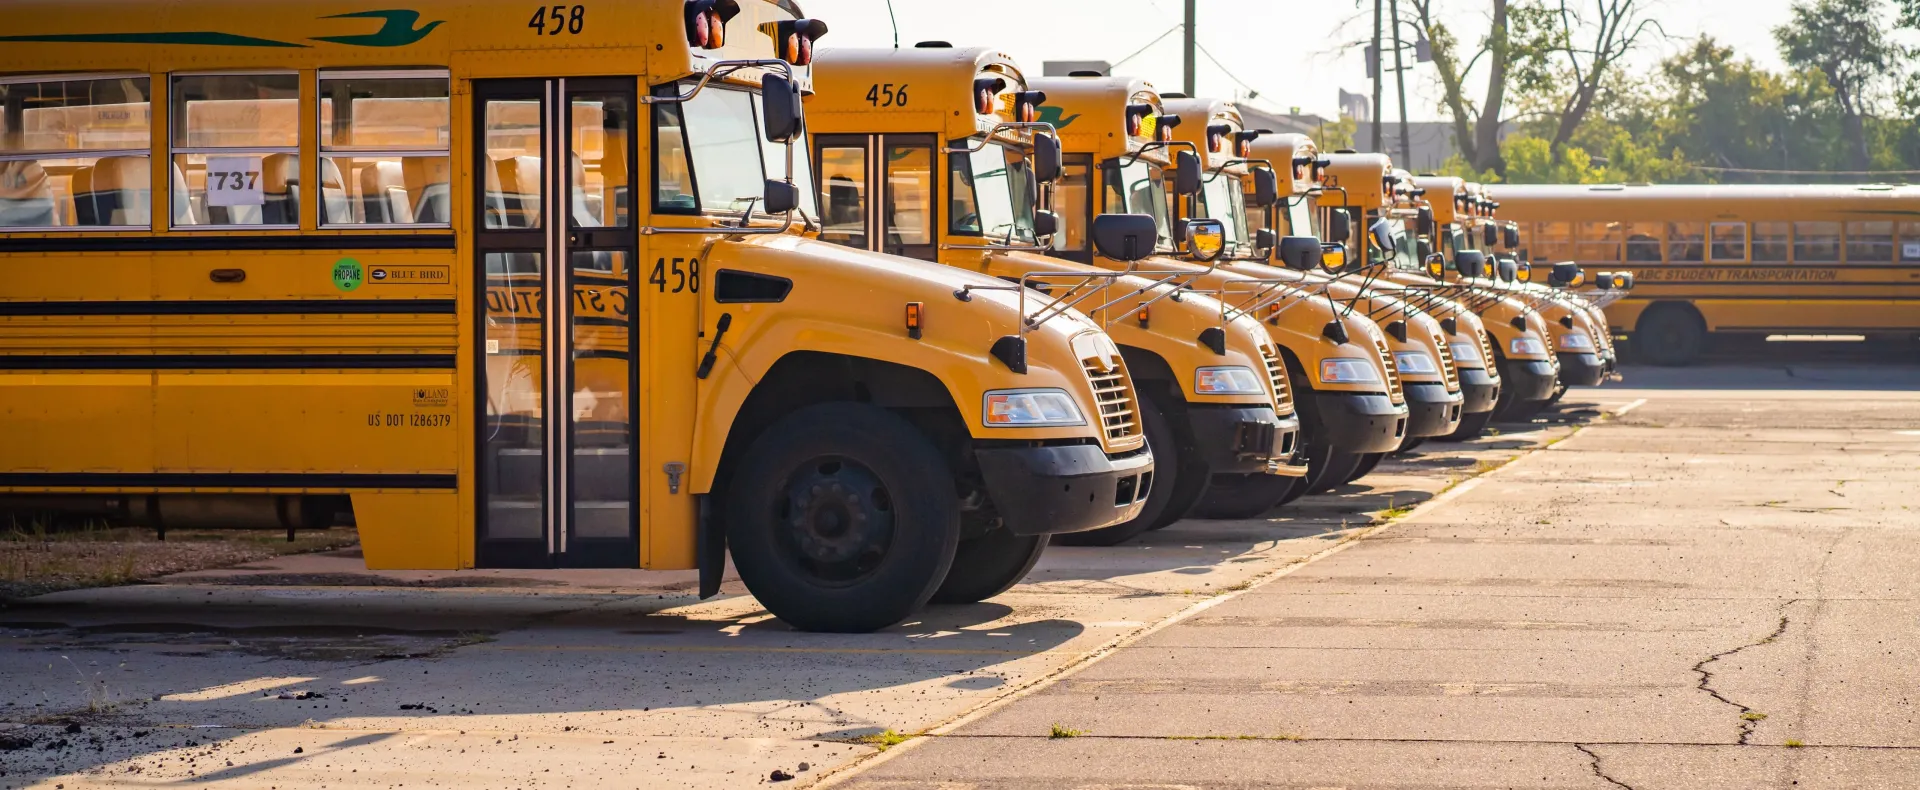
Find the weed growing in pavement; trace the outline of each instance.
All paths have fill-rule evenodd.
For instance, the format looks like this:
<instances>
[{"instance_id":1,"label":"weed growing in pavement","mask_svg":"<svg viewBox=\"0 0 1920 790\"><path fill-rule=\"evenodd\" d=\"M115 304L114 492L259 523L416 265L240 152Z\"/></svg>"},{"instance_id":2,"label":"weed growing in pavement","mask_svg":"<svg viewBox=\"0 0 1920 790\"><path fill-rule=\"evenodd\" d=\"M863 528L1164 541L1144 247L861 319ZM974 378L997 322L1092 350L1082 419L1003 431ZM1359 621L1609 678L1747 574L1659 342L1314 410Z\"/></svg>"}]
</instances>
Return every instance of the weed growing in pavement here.
<instances>
[{"instance_id":1,"label":"weed growing in pavement","mask_svg":"<svg viewBox=\"0 0 1920 790\"><path fill-rule=\"evenodd\" d=\"M1784 746L1791 748L1800 748L1805 746L1804 742L1796 739L1788 739L1784 741Z\"/></svg>"},{"instance_id":2,"label":"weed growing in pavement","mask_svg":"<svg viewBox=\"0 0 1920 790\"><path fill-rule=\"evenodd\" d=\"M910 739L912 736L899 733L891 729L887 729L881 732L857 737L852 742L871 746L883 752Z\"/></svg>"},{"instance_id":3,"label":"weed growing in pavement","mask_svg":"<svg viewBox=\"0 0 1920 790\"><path fill-rule=\"evenodd\" d=\"M1767 714L1756 712L1748 712L1741 715L1742 720L1756 722L1764 720L1768 718Z\"/></svg>"},{"instance_id":4,"label":"weed growing in pavement","mask_svg":"<svg viewBox=\"0 0 1920 790\"><path fill-rule=\"evenodd\" d=\"M117 707L106 682L97 670L91 677L75 662L70 657L62 656L76 672L86 700L86 712L90 714L101 714L110 712Z\"/></svg>"},{"instance_id":5,"label":"weed growing in pavement","mask_svg":"<svg viewBox=\"0 0 1920 790\"><path fill-rule=\"evenodd\" d=\"M1088 731L1069 728L1057 723L1051 725L1051 730L1049 736L1050 739L1072 738L1088 734Z\"/></svg>"},{"instance_id":6,"label":"weed growing in pavement","mask_svg":"<svg viewBox=\"0 0 1920 790\"><path fill-rule=\"evenodd\" d=\"M1414 505L1400 506L1395 506L1391 497L1388 503L1388 507L1377 514L1378 520L1383 521L1396 519L1406 515L1414 509Z\"/></svg>"},{"instance_id":7,"label":"weed growing in pavement","mask_svg":"<svg viewBox=\"0 0 1920 790\"><path fill-rule=\"evenodd\" d=\"M1224 588L1224 592L1238 592L1247 590L1252 588L1253 583L1251 580L1246 580Z\"/></svg>"}]
</instances>

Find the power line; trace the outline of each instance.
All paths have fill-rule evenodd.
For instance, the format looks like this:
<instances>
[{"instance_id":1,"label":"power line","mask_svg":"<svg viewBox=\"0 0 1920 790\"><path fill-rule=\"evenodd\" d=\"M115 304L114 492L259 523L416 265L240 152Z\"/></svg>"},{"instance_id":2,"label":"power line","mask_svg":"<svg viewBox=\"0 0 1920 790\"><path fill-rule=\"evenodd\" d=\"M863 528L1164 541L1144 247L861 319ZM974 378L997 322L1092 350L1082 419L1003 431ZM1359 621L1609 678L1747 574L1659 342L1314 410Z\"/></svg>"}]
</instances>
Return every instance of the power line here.
<instances>
[{"instance_id":1,"label":"power line","mask_svg":"<svg viewBox=\"0 0 1920 790\"><path fill-rule=\"evenodd\" d=\"M1249 100L1256 97L1261 93L1258 89L1241 79L1223 64L1202 45L1196 43L1196 46L1205 57L1232 80L1249 91Z\"/></svg>"},{"instance_id":2,"label":"power line","mask_svg":"<svg viewBox=\"0 0 1920 790\"><path fill-rule=\"evenodd\" d=\"M1123 58L1110 64L1111 67L1116 67L1140 55L1176 31L1181 29L1181 25L1177 24L1162 33L1144 46Z\"/></svg>"}]
</instances>

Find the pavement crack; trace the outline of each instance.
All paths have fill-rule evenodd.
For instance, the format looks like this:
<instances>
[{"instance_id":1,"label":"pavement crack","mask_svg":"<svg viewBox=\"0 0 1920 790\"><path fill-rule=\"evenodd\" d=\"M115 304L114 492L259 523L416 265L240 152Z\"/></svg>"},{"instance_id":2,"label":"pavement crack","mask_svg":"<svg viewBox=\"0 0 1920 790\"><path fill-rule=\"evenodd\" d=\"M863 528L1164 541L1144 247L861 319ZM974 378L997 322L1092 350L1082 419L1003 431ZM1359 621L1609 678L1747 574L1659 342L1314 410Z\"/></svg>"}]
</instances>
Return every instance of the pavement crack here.
<instances>
[{"instance_id":1,"label":"pavement crack","mask_svg":"<svg viewBox=\"0 0 1920 790\"><path fill-rule=\"evenodd\" d=\"M1617 787L1633 790L1632 786L1609 775L1603 768L1600 756L1586 744L1575 743L1574 748L1586 755L1589 759L1589 768L1595 776Z\"/></svg>"},{"instance_id":2,"label":"pavement crack","mask_svg":"<svg viewBox=\"0 0 1920 790\"><path fill-rule=\"evenodd\" d=\"M1718 701L1738 709L1741 717L1737 745L1748 745L1750 737L1759 721L1765 718L1748 706L1726 697L1712 686L1715 675L1708 669L1708 665L1751 648L1772 643L1782 637L1789 626L1790 617L1785 611L1802 599L1793 599L1784 603L1776 626L1771 633L1758 640L1714 654L1693 665L1692 670L1700 676L1697 687Z\"/></svg>"}]
</instances>

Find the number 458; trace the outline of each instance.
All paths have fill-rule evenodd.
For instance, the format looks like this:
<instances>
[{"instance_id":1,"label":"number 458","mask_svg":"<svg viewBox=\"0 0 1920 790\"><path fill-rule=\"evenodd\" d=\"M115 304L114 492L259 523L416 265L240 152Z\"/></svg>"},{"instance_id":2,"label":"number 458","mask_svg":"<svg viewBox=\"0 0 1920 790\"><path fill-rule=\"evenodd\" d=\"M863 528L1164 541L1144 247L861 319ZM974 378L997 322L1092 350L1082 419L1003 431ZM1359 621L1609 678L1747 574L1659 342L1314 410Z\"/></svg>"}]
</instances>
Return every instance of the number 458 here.
<instances>
[{"instance_id":1,"label":"number 458","mask_svg":"<svg viewBox=\"0 0 1920 790\"><path fill-rule=\"evenodd\" d=\"M583 31L585 9L583 5L555 5L538 7L526 26L544 35L579 34Z\"/></svg>"},{"instance_id":2,"label":"number 458","mask_svg":"<svg viewBox=\"0 0 1920 790\"><path fill-rule=\"evenodd\" d=\"M886 84L873 84L865 97L873 107L904 107L908 104L907 84L900 84L897 89L892 83Z\"/></svg>"}]
</instances>

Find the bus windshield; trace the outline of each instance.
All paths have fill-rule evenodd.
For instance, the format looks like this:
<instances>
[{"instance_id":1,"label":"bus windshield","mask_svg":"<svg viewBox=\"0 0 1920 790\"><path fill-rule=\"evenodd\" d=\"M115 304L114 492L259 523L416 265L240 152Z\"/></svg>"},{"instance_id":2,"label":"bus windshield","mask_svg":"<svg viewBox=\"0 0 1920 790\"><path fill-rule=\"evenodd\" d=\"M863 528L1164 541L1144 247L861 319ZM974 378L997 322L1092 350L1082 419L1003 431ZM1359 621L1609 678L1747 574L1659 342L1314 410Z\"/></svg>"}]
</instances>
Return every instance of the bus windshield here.
<instances>
[{"instance_id":1,"label":"bus windshield","mask_svg":"<svg viewBox=\"0 0 1920 790\"><path fill-rule=\"evenodd\" d=\"M1244 199L1237 177L1217 172L1213 178L1204 183L1202 193L1203 210L1206 218L1221 220L1225 227L1225 255L1230 258L1243 254L1243 242L1247 237Z\"/></svg>"},{"instance_id":2,"label":"bus windshield","mask_svg":"<svg viewBox=\"0 0 1920 790\"><path fill-rule=\"evenodd\" d=\"M1422 267L1418 257L1417 240L1409 230L1404 219L1389 219L1396 245L1391 262L1393 268L1406 271L1418 271Z\"/></svg>"},{"instance_id":3,"label":"bus windshield","mask_svg":"<svg viewBox=\"0 0 1920 790\"><path fill-rule=\"evenodd\" d=\"M951 154L950 165L952 169L950 210L951 232L957 235L979 235L1009 243L1013 241L1034 242L1033 221L1037 186L1023 153L997 143L989 143L976 152Z\"/></svg>"},{"instance_id":4,"label":"bus windshield","mask_svg":"<svg viewBox=\"0 0 1920 790\"><path fill-rule=\"evenodd\" d=\"M1163 181L1163 169L1158 165L1135 158L1130 164L1121 165L1119 160L1110 160L1105 167L1106 197L1105 212L1143 214L1153 216L1156 222L1159 248L1164 251L1172 249L1172 236L1170 226L1168 194Z\"/></svg>"},{"instance_id":5,"label":"bus windshield","mask_svg":"<svg viewBox=\"0 0 1920 790\"><path fill-rule=\"evenodd\" d=\"M655 190L657 210L666 213L714 213L739 215L751 209L756 216L766 216L761 201L765 179L783 180L787 167L786 145L764 141L754 93L710 85L685 102L655 104L654 122L657 130ZM804 133L794 142L793 179L801 197L796 213L808 218L818 216Z\"/></svg>"},{"instance_id":6,"label":"bus windshield","mask_svg":"<svg viewBox=\"0 0 1920 790\"><path fill-rule=\"evenodd\" d=\"M1287 226L1281 235L1306 236L1319 237L1319 231L1316 213L1307 196L1298 196L1294 200L1286 202L1285 211Z\"/></svg>"}]
</instances>

